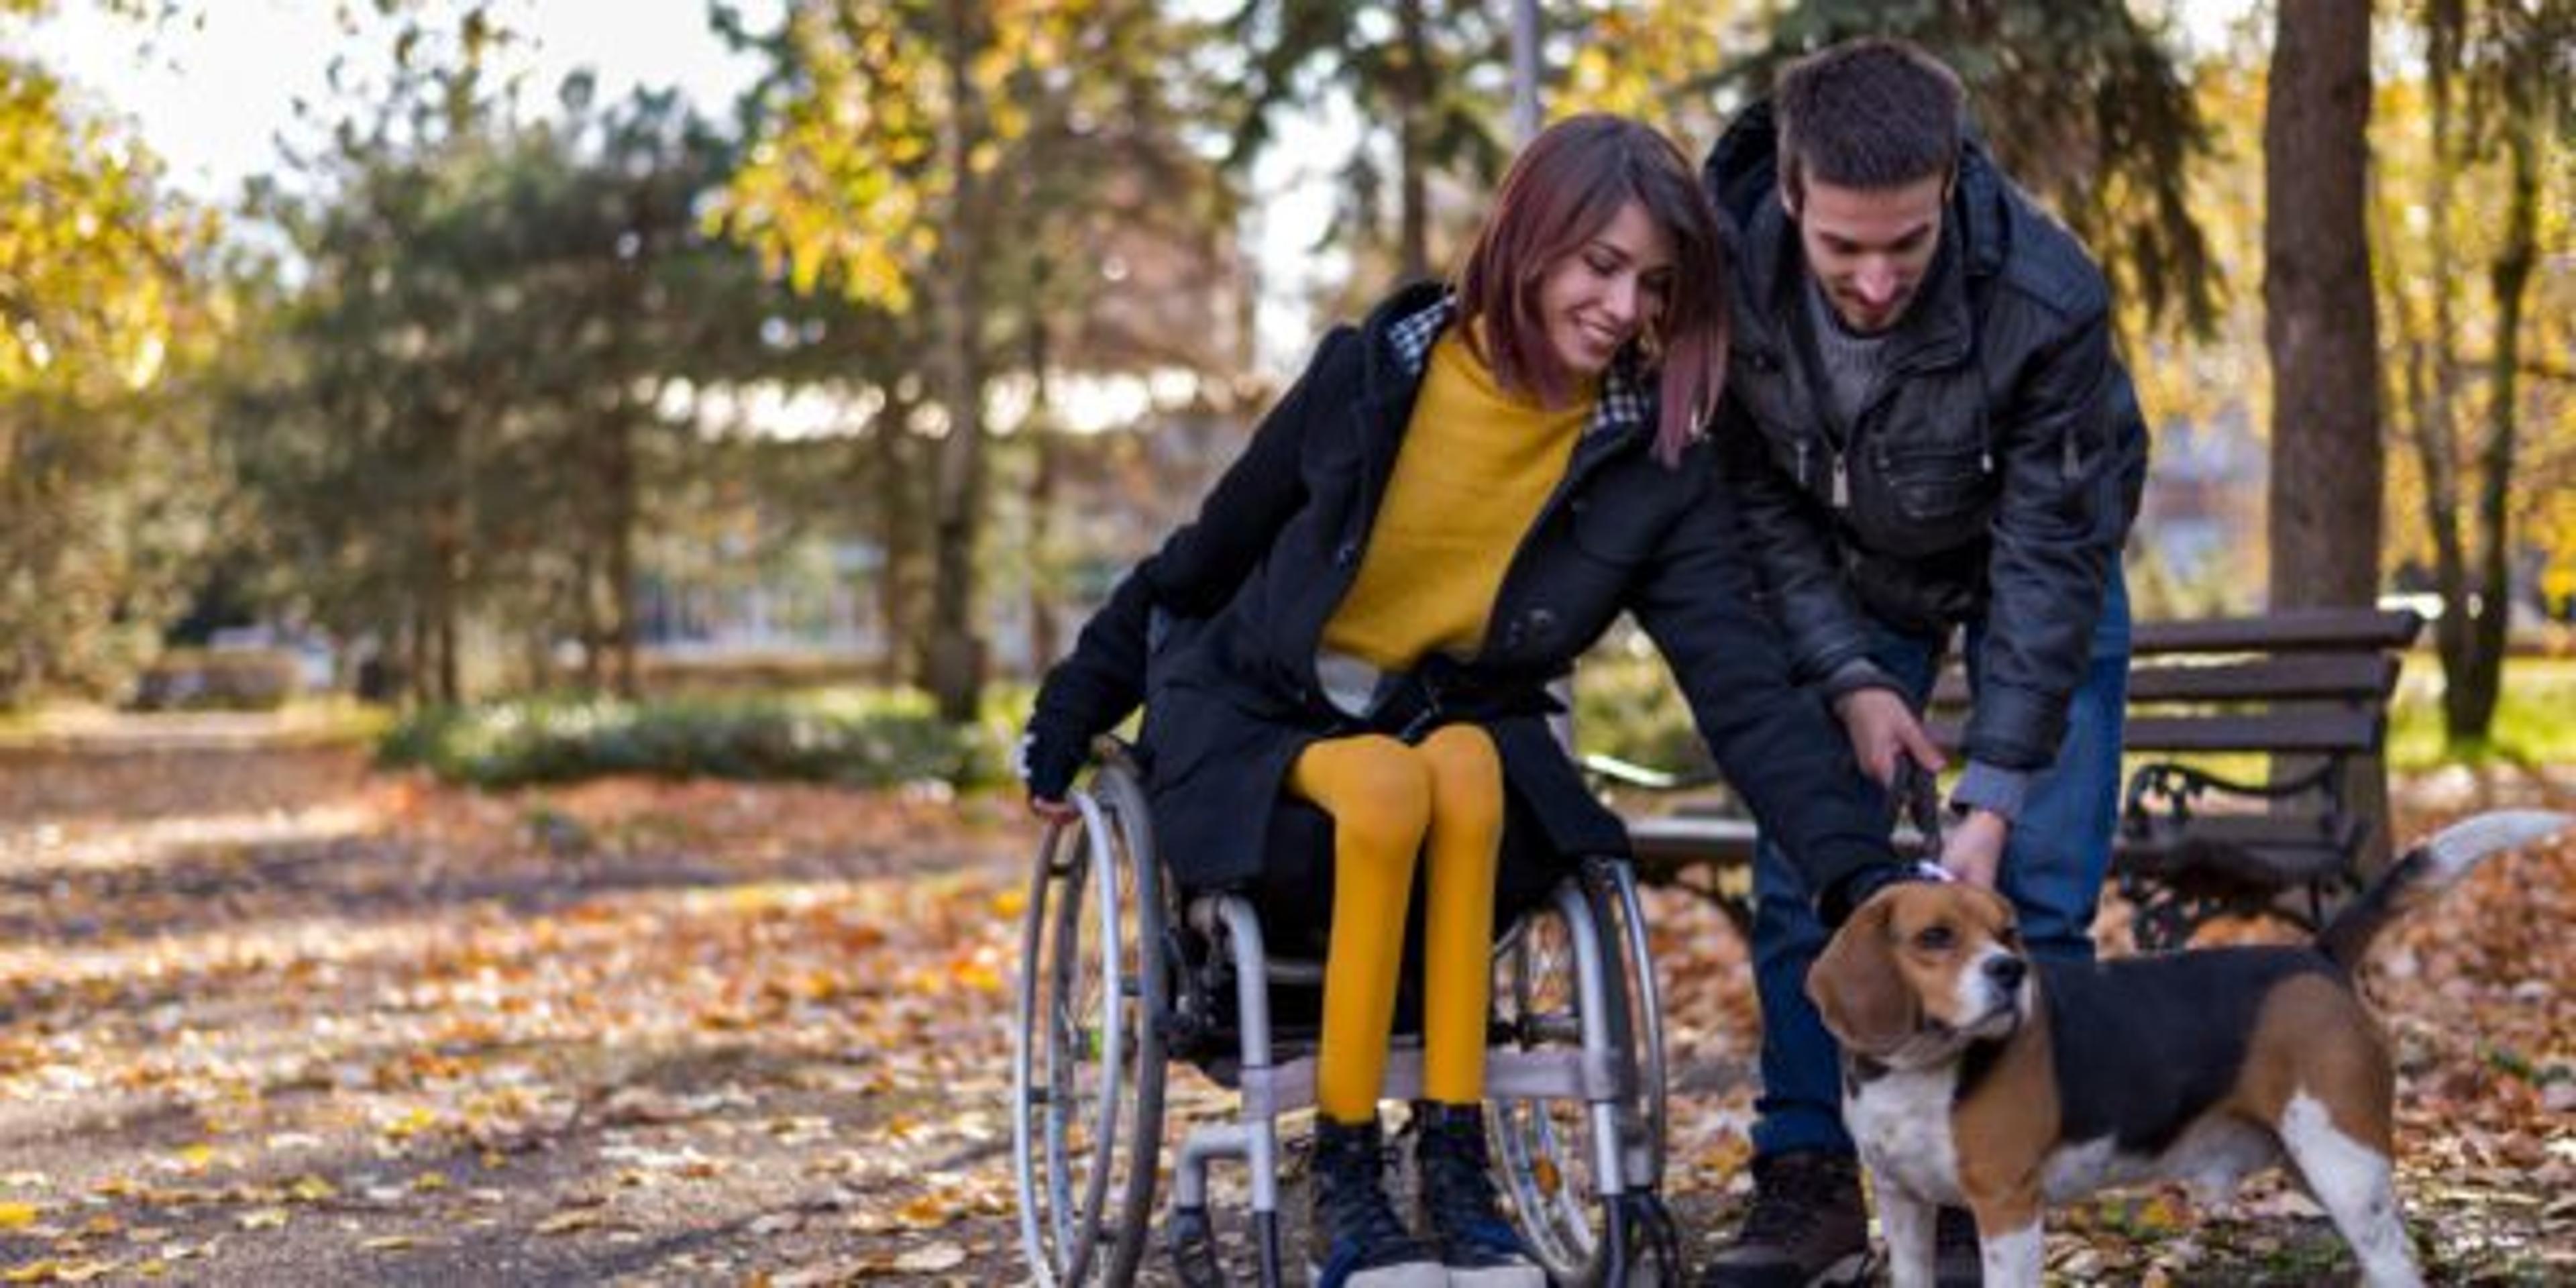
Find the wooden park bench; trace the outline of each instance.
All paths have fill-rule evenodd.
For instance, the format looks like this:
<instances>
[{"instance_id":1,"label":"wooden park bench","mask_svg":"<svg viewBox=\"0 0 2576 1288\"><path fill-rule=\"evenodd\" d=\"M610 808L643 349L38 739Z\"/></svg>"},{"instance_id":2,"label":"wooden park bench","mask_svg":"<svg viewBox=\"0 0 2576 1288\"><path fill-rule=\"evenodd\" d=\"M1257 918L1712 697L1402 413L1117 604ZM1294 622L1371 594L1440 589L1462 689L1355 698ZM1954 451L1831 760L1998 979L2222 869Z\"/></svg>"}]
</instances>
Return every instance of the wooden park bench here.
<instances>
[{"instance_id":1,"label":"wooden park bench","mask_svg":"<svg viewBox=\"0 0 2576 1288\"><path fill-rule=\"evenodd\" d=\"M2402 655L2424 622L2412 611L2320 610L2235 618L2143 623L2135 628L2125 747L2130 765L2112 857L2112 879L2130 905L2134 938L2142 949L2178 948L2205 924L2225 916L2271 915L2311 927L2385 861L2391 846L2383 749ZM1626 815L1642 880L1690 889L1712 899L1749 934L1755 828L1712 774L1667 774L1592 755L1585 762L1596 783L1626 803L1663 796L1671 808ZM1955 661L1936 686L1928 729L1954 755L1963 729L1968 686Z\"/></svg>"}]
</instances>

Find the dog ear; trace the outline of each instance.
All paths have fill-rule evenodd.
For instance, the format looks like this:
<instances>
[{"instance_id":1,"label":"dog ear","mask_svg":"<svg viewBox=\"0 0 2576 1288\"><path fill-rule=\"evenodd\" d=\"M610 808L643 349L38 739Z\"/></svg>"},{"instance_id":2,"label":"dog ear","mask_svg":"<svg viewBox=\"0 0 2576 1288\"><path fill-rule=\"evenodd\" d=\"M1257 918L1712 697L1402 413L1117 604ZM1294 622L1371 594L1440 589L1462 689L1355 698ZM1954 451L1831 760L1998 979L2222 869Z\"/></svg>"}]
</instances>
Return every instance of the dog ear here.
<instances>
[{"instance_id":1,"label":"dog ear","mask_svg":"<svg viewBox=\"0 0 2576 1288\"><path fill-rule=\"evenodd\" d=\"M1921 1011L1915 991L1900 974L1893 950L1891 924L1894 898L1881 896L1866 903L1844 923L1809 972L1806 991L1821 1013L1824 1025L1846 1049L1869 1055L1887 1055L1901 1046L1920 1027Z\"/></svg>"}]
</instances>

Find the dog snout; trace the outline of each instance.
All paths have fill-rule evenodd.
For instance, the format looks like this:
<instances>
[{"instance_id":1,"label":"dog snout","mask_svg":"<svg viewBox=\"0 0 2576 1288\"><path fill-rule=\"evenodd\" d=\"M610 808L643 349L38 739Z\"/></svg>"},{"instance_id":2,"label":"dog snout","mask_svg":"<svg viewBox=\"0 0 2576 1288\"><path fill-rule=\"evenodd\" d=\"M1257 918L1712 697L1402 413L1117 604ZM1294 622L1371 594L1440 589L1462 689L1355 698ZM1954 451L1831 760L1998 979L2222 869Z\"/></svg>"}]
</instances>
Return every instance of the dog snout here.
<instances>
[{"instance_id":1,"label":"dog snout","mask_svg":"<svg viewBox=\"0 0 2576 1288\"><path fill-rule=\"evenodd\" d=\"M2008 993L2019 988L2028 973L2028 963L2018 956L1999 956L1986 961L1983 969L1988 978L1999 988Z\"/></svg>"}]
</instances>

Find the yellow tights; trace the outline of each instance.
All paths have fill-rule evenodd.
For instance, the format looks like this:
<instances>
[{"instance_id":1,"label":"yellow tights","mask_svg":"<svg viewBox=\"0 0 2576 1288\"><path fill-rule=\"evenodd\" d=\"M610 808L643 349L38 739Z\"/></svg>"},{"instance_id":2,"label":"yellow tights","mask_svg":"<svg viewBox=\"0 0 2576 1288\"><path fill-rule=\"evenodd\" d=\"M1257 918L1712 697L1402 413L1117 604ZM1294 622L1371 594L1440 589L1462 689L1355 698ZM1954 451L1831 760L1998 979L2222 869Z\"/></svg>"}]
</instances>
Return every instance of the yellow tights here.
<instances>
[{"instance_id":1,"label":"yellow tights","mask_svg":"<svg viewBox=\"0 0 2576 1288\"><path fill-rule=\"evenodd\" d=\"M1346 1125L1373 1121L1382 1083L1417 858L1428 856L1425 942L1424 1095L1435 1102L1479 1104L1483 1090L1494 893L1503 815L1500 759L1488 734L1474 725L1451 725L1412 745L1378 734L1310 744L1290 770L1288 790L1322 808L1335 822L1335 887L1327 956L1317 1079L1318 1112Z\"/></svg>"}]
</instances>

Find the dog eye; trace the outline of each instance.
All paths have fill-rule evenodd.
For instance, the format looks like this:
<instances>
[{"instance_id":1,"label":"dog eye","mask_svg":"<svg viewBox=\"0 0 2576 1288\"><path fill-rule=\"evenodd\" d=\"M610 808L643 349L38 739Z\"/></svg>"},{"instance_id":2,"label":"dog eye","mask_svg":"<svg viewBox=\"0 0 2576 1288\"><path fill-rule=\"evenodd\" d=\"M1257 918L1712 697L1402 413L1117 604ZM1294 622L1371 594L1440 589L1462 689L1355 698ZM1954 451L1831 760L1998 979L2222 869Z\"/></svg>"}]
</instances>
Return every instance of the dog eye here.
<instances>
[{"instance_id":1,"label":"dog eye","mask_svg":"<svg viewBox=\"0 0 2576 1288\"><path fill-rule=\"evenodd\" d=\"M1948 925L1935 925L1926 928L1917 934L1916 941L1918 947L1928 951L1943 951L1952 947L1955 941L1955 934Z\"/></svg>"}]
</instances>

